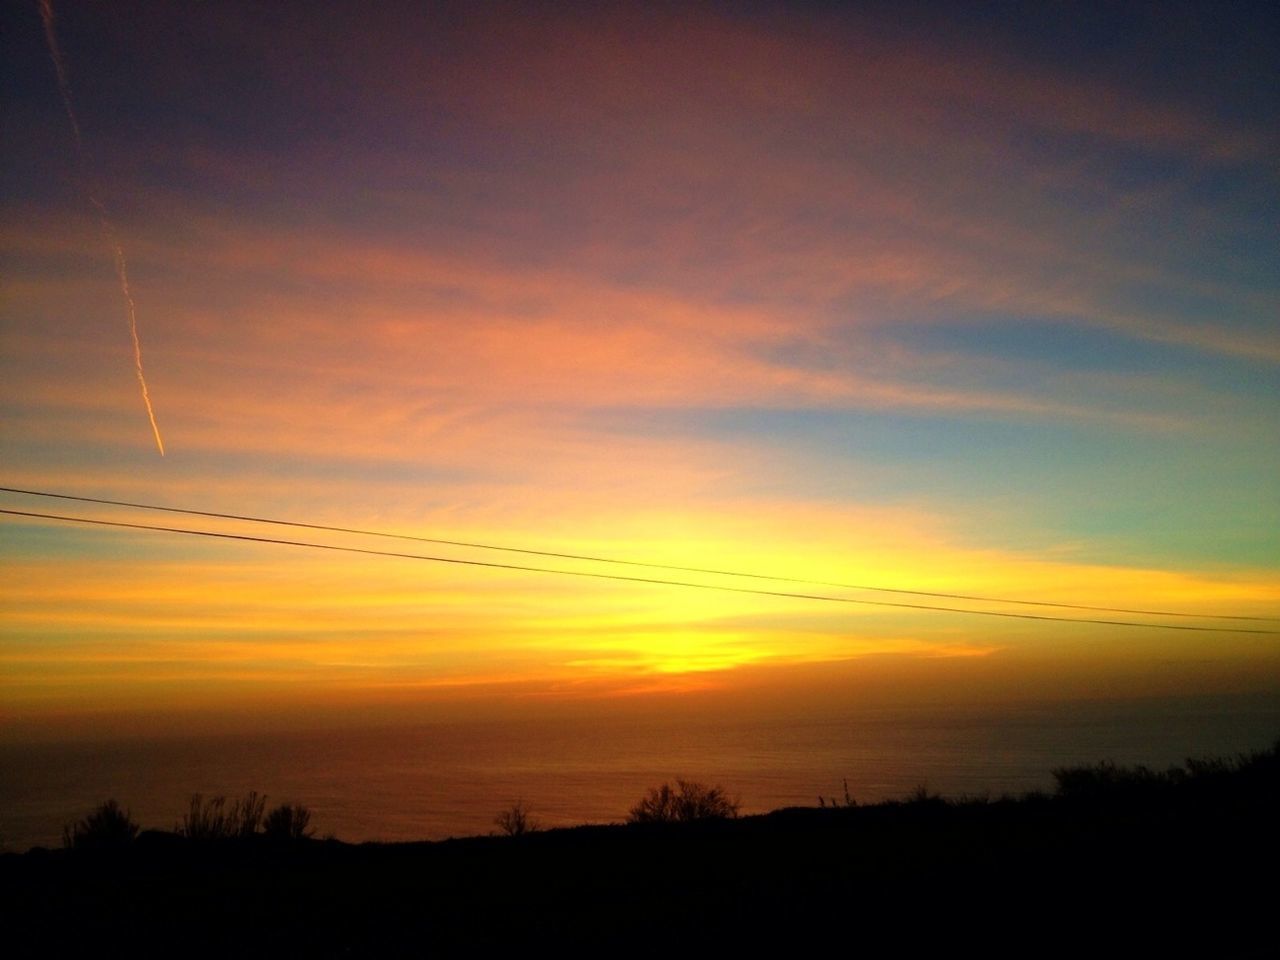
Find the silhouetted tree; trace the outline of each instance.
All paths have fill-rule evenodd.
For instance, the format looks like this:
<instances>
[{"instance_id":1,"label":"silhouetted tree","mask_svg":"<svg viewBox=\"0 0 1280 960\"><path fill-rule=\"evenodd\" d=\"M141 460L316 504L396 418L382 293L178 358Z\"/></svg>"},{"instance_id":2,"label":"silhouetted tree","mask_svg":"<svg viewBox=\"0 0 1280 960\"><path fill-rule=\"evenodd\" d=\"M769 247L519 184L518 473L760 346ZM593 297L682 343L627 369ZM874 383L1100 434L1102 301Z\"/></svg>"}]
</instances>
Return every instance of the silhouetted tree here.
<instances>
[{"instance_id":1,"label":"silhouetted tree","mask_svg":"<svg viewBox=\"0 0 1280 960\"><path fill-rule=\"evenodd\" d=\"M494 820L495 825L505 834L509 836L517 836L536 831L540 828L540 824L530 816L522 800L518 800L512 807L499 813Z\"/></svg>"}]
</instances>

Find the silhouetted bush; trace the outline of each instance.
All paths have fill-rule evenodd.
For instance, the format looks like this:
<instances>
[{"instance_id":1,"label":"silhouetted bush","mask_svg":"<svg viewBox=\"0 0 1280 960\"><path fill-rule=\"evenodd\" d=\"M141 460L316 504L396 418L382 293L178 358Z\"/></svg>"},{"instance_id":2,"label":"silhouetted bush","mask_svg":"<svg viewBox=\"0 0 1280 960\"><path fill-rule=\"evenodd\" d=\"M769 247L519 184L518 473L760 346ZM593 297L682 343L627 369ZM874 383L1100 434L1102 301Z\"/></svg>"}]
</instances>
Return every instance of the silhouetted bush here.
<instances>
[{"instance_id":1,"label":"silhouetted bush","mask_svg":"<svg viewBox=\"0 0 1280 960\"><path fill-rule=\"evenodd\" d=\"M309 826L312 812L302 804L283 804L268 812L263 820L263 834L273 841L296 841L310 838L314 832Z\"/></svg>"},{"instance_id":2,"label":"silhouetted bush","mask_svg":"<svg viewBox=\"0 0 1280 960\"><path fill-rule=\"evenodd\" d=\"M736 801L730 800L721 787L710 788L700 783L681 780L677 780L675 788L668 782L656 788L651 788L644 798L631 809L628 822L635 823L655 823L686 822L695 820L732 818L737 816L740 804Z\"/></svg>"},{"instance_id":3,"label":"silhouetted bush","mask_svg":"<svg viewBox=\"0 0 1280 960\"><path fill-rule=\"evenodd\" d=\"M65 848L81 851L86 850L94 851L124 848L131 844L139 832L139 825L131 819L129 812L121 809L115 800L111 799L101 805L82 820L64 827L63 840Z\"/></svg>"},{"instance_id":4,"label":"silhouetted bush","mask_svg":"<svg viewBox=\"0 0 1280 960\"><path fill-rule=\"evenodd\" d=\"M540 824L530 816L522 800L518 800L512 807L499 813L495 818L494 822L501 832L509 836L517 836L536 831L540 828Z\"/></svg>"}]
</instances>

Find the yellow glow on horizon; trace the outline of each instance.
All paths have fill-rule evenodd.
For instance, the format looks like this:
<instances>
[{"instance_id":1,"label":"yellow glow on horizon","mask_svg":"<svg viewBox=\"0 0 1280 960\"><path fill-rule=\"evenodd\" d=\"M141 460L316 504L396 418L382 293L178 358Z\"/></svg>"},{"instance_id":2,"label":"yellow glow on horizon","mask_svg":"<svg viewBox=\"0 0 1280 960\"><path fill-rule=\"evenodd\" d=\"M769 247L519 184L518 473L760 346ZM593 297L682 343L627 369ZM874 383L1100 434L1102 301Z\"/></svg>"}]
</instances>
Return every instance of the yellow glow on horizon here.
<instances>
[{"instance_id":1,"label":"yellow glow on horizon","mask_svg":"<svg viewBox=\"0 0 1280 960\"><path fill-rule=\"evenodd\" d=\"M1209 651L1205 637L1174 634L1175 645L1133 629L1103 643L1099 628L978 618L886 607L308 552L296 549L164 539L161 553L134 562L130 553L157 540L97 533L87 542L103 555L27 561L12 567L0 588L6 614L0 685L12 709L40 712L42 703L158 703L184 687L197 700L274 690L316 700L393 691L430 698L452 691L518 690L555 699L720 689L791 667L893 658L944 665L962 660L1017 663L1071 649L1082 659L1122 662L1128 649L1188 663ZM904 509L832 511L792 504L727 503L721 511L624 511L587 501L570 528L608 531L599 538L556 537L533 510L474 523L400 525L395 518L334 518L347 523L468 541L528 543L569 553L632 558L671 564L960 593L1189 610L1275 608L1280 589L1264 572L1224 574L1091 565L968 548L925 514ZM734 587L839 596L891 603L992 607L986 604L811 585L473 551L453 554L478 559ZM1211 650L1250 661L1261 655L1247 638L1213 639ZM1090 612L1008 606L997 609L1089 618ZM396 549L402 544L337 537L333 541ZM573 504L553 503L556 517L573 516Z\"/></svg>"}]
</instances>

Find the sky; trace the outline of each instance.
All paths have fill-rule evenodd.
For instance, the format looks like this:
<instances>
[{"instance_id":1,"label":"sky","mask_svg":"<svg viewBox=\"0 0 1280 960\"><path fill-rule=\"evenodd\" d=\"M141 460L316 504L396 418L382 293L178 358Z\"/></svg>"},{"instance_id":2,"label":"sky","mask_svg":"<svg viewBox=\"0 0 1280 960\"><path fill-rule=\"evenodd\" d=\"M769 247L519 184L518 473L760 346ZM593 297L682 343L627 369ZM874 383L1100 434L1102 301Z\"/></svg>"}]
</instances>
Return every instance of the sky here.
<instances>
[{"instance_id":1,"label":"sky","mask_svg":"<svg viewBox=\"0 0 1280 960\"><path fill-rule=\"evenodd\" d=\"M238 718L347 723L359 718L694 704L820 708L892 702L984 702L1280 689L1280 621L1158 617L848 589L834 584L1214 616L1280 617L1280 91L1280 15L1273 4L660 4L51 3L4 5L0 233L0 486L520 548L825 582L751 580L262 525L0 493L4 509L837 598L839 602L461 565L0 515L0 718L9 731ZM870 601L1146 623L1142 628L871 605Z\"/></svg>"}]
</instances>

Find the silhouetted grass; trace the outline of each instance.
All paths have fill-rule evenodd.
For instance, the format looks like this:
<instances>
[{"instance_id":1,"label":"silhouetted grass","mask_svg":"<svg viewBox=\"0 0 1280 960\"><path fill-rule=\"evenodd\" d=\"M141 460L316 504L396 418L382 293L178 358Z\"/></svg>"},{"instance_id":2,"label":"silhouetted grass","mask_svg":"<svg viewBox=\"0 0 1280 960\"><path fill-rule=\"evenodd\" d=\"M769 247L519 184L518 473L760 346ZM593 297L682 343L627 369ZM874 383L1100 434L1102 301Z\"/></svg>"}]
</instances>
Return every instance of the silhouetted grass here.
<instances>
[{"instance_id":1,"label":"silhouetted grass","mask_svg":"<svg viewBox=\"0 0 1280 960\"><path fill-rule=\"evenodd\" d=\"M847 778L842 781L843 791L843 801L833 797L829 801L820 794L818 798L820 808L829 806L834 808L839 807L851 808L857 806L857 802L853 797L850 792Z\"/></svg>"},{"instance_id":2,"label":"silhouetted grass","mask_svg":"<svg viewBox=\"0 0 1280 960\"><path fill-rule=\"evenodd\" d=\"M301 839L309 836L310 810L300 805L286 803L266 814L266 796L253 790L241 798L228 803L226 797L220 795L206 799L200 794L192 795L188 812L175 829L176 833L192 841L205 842L252 838L264 832L274 839Z\"/></svg>"}]
</instances>

